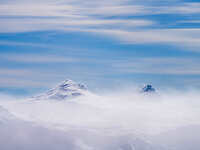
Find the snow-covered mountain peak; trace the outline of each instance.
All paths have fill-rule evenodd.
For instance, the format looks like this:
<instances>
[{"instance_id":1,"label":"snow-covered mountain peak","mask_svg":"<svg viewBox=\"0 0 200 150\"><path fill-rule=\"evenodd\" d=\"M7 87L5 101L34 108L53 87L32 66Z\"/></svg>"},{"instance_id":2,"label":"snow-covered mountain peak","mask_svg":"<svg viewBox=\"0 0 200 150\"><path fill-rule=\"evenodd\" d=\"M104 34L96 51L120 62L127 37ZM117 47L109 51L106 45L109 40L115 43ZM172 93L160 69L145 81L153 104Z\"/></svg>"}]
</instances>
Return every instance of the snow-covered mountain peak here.
<instances>
[{"instance_id":1,"label":"snow-covered mountain peak","mask_svg":"<svg viewBox=\"0 0 200 150\"><path fill-rule=\"evenodd\" d=\"M148 84L144 86L141 91L143 93L152 93L156 92L155 88L152 87L152 85Z\"/></svg>"},{"instance_id":2,"label":"snow-covered mountain peak","mask_svg":"<svg viewBox=\"0 0 200 150\"><path fill-rule=\"evenodd\" d=\"M87 90L86 86L82 84L77 84L77 83L73 81L68 79L68 80L63 81L62 83L57 86L57 88L61 89L62 90Z\"/></svg>"},{"instance_id":3,"label":"snow-covered mountain peak","mask_svg":"<svg viewBox=\"0 0 200 150\"><path fill-rule=\"evenodd\" d=\"M71 80L66 80L62 82L56 86L56 87L49 90L45 93L35 97L32 98L38 100L49 99L62 100L75 97L83 95L85 95L87 91L87 89L85 85L77 83Z\"/></svg>"}]
</instances>

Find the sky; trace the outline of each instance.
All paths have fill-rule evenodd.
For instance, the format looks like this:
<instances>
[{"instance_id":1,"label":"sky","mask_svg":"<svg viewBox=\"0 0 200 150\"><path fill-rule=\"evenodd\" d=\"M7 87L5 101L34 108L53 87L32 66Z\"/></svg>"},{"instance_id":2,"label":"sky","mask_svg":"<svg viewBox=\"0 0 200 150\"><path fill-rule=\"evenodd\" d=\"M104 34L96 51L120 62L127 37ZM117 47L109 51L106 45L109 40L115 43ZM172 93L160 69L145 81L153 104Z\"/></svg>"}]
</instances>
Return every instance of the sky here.
<instances>
[{"instance_id":1,"label":"sky","mask_svg":"<svg viewBox=\"0 0 200 150\"><path fill-rule=\"evenodd\" d=\"M22 95L30 96L42 92L47 89L52 87L63 80L70 79L86 84L88 88L94 91L99 91L131 86L141 86L147 83L153 84L158 89L172 88L177 89L200 88L200 2L197 0L124 0L62 0L58 1L54 0L0 0L0 92L24 96Z\"/></svg>"}]
</instances>

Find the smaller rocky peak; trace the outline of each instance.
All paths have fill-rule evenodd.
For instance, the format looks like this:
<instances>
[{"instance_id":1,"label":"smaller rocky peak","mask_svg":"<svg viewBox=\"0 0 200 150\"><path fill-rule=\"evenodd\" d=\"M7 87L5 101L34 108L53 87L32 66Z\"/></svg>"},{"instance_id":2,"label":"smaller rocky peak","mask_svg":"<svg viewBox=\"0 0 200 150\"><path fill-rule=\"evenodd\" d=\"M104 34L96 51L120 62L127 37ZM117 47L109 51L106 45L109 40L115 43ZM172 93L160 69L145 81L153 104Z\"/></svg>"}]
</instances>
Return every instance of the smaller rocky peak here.
<instances>
[{"instance_id":1,"label":"smaller rocky peak","mask_svg":"<svg viewBox=\"0 0 200 150\"><path fill-rule=\"evenodd\" d=\"M144 86L141 91L143 93L149 93L156 92L155 88L153 88L153 86L149 84L148 84Z\"/></svg>"}]
</instances>

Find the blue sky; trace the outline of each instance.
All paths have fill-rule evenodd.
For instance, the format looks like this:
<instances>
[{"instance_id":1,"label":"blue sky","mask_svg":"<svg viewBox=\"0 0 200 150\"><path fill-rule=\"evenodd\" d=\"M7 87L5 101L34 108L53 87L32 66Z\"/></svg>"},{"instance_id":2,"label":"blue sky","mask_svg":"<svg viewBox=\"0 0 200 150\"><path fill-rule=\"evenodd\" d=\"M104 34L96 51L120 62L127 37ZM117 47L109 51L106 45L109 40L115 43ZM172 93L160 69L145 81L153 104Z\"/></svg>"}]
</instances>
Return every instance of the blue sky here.
<instances>
[{"instance_id":1,"label":"blue sky","mask_svg":"<svg viewBox=\"0 0 200 150\"><path fill-rule=\"evenodd\" d=\"M73 80L87 84L90 89L97 91L135 85L140 86L146 83L150 83L159 88L175 88L179 89L195 87L200 88L200 2L196 1L172 0L162 0L164 1L152 0L147 1L139 0L89 0L85 1L81 0L45 0L41 1L37 0L0 0L0 92L19 95L30 95L38 93L53 86L63 80L69 78Z\"/></svg>"}]
</instances>

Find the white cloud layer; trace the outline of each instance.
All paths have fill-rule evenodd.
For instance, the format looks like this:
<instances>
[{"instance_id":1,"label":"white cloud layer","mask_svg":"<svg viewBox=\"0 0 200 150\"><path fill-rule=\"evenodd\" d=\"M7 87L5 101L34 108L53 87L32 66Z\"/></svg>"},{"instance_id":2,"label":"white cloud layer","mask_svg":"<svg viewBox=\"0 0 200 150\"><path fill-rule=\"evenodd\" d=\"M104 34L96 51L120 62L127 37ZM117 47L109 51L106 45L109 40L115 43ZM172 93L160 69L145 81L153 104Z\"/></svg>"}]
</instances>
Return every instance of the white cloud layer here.
<instances>
[{"instance_id":1,"label":"white cloud layer","mask_svg":"<svg viewBox=\"0 0 200 150\"><path fill-rule=\"evenodd\" d=\"M142 95L132 91L130 87L128 91L122 92L117 91L106 95L92 95L65 101L47 101L14 100L1 95L0 108L0 134L4 136L0 137L1 146L6 150L15 149L15 147L20 147L20 149L38 150L42 148L53 150L58 148L61 150L67 149L72 150L88 150L92 149L103 150L172 150L196 150L200 146L198 141L200 133L199 108L200 105L198 92L193 91L187 92L172 92L159 93L159 95Z\"/></svg>"}]
</instances>

